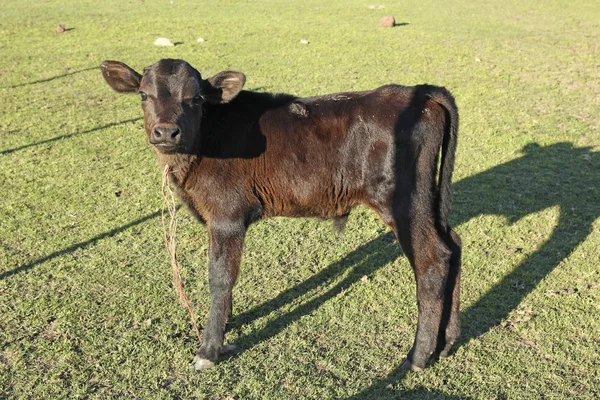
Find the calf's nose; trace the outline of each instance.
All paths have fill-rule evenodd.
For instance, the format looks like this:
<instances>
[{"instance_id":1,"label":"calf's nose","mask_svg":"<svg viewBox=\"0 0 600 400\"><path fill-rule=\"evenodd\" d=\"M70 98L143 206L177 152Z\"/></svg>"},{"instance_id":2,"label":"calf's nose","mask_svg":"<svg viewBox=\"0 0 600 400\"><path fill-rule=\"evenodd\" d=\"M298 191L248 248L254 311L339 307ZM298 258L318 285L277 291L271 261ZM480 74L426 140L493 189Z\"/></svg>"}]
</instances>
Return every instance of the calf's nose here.
<instances>
[{"instance_id":1,"label":"calf's nose","mask_svg":"<svg viewBox=\"0 0 600 400\"><path fill-rule=\"evenodd\" d=\"M170 143L175 144L180 141L180 129L175 125L158 125L153 128L151 139L151 143L153 144L166 143L164 144Z\"/></svg>"}]
</instances>

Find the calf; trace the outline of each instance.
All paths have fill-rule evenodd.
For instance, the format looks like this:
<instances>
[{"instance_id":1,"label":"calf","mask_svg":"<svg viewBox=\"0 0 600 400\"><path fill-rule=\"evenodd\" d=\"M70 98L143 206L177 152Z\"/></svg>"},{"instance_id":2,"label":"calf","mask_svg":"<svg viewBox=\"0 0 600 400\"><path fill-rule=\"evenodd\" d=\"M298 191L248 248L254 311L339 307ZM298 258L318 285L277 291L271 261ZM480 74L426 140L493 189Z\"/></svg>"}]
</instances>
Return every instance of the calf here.
<instances>
[{"instance_id":1,"label":"calf","mask_svg":"<svg viewBox=\"0 0 600 400\"><path fill-rule=\"evenodd\" d=\"M170 166L170 177L181 200L198 219L207 225L209 236L209 280L211 304L203 340L194 362L197 370L212 367L223 349L224 330L232 308L232 290L238 274L245 234L250 224L262 218L273 216L334 218L337 225L343 225L352 207L363 204L375 211L394 232L414 271L417 285L418 322L414 344L402 366L415 370L422 369L435 350L446 357L459 334L460 238L448 225L452 174L457 136L458 116L453 97L443 88L426 85L411 87L389 85L368 91L343 93L309 98L242 91L246 76L239 72L225 71L206 79L184 60L163 59L144 69L143 76L121 62L105 61L101 66L102 74L109 85L118 92L136 92L141 96L145 130L162 167Z\"/></svg>"}]
</instances>

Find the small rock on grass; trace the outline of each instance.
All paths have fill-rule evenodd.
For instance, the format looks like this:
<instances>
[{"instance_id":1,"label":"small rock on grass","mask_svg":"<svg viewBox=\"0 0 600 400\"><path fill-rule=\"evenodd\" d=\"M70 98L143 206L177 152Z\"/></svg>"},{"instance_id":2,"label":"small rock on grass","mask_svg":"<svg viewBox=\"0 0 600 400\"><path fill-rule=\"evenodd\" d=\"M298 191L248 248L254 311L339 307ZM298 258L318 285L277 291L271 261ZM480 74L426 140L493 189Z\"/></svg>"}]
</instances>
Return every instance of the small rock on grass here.
<instances>
[{"instance_id":1,"label":"small rock on grass","mask_svg":"<svg viewBox=\"0 0 600 400\"><path fill-rule=\"evenodd\" d=\"M301 43L306 45L309 44L309 41L304 39L301 39L300 42Z\"/></svg>"},{"instance_id":2,"label":"small rock on grass","mask_svg":"<svg viewBox=\"0 0 600 400\"><path fill-rule=\"evenodd\" d=\"M204 39L200 37L197 39L198 44L199 43L201 43L205 42L205 39Z\"/></svg>"},{"instance_id":3,"label":"small rock on grass","mask_svg":"<svg viewBox=\"0 0 600 400\"><path fill-rule=\"evenodd\" d=\"M161 46L171 47L174 46L173 42L172 42L168 39L163 37L159 37L154 43L154 45Z\"/></svg>"},{"instance_id":4,"label":"small rock on grass","mask_svg":"<svg viewBox=\"0 0 600 400\"><path fill-rule=\"evenodd\" d=\"M379 22L379 26L384 27L394 27L395 23L395 18L392 16L384 16Z\"/></svg>"},{"instance_id":5,"label":"small rock on grass","mask_svg":"<svg viewBox=\"0 0 600 400\"><path fill-rule=\"evenodd\" d=\"M59 24L56 28L56 32L59 33L65 32L66 30L66 26L63 24Z\"/></svg>"},{"instance_id":6,"label":"small rock on grass","mask_svg":"<svg viewBox=\"0 0 600 400\"><path fill-rule=\"evenodd\" d=\"M584 144L589 144L591 143L591 139L588 137L584 135L580 135L577 140L581 143ZM585 119L584 117L583 119Z\"/></svg>"}]
</instances>

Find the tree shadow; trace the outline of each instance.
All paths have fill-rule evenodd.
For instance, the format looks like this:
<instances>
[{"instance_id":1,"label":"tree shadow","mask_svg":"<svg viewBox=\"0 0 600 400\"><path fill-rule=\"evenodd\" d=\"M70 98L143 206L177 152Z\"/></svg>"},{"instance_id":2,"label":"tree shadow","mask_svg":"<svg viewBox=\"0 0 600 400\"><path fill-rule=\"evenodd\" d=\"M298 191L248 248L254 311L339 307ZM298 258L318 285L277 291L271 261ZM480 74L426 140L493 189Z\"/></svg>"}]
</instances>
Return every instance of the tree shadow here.
<instances>
[{"instance_id":1,"label":"tree shadow","mask_svg":"<svg viewBox=\"0 0 600 400\"><path fill-rule=\"evenodd\" d=\"M48 82L57 79L88 71L98 69L100 68L97 66L82 69L51 77L37 80L29 82L22 83L10 86L2 87L3 88L14 88L31 85ZM70 28L65 31L70 31L76 28Z\"/></svg>"},{"instance_id":2,"label":"tree shadow","mask_svg":"<svg viewBox=\"0 0 600 400\"><path fill-rule=\"evenodd\" d=\"M24 264L11 270L4 272L0 274L0 280L7 278L18 273L27 271L38 265L56 257L73 252L78 249L92 245L103 239L111 237L132 227L159 216L161 212L157 211L122 226L103 233L85 241L80 242L60 250L58 250L48 255L27 264Z\"/></svg>"},{"instance_id":3,"label":"tree shadow","mask_svg":"<svg viewBox=\"0 0 600 400\"><path fill-rule=\"evenodd\" d=\"M560 216L557 225L546 242L476 302L461 313L462 331L458 347L484 334L504 320L538 284L590 234L594 221L600 217L600 188L600 153L588 148L575 148L572 143L564 142L542 147L536 144L529 144L523 148L523 156L453 184L455 196L452 225L458 226L482 215L497 215L506 217L511 224L524 217L551 207L559 206ZM235 324L248 323L265 316L294 301L300 295L326 285L346 270L351 269L344 279L324 293L271 320L261 329L239 338L233 343L247 349L276 335L295 321L310 313L340 292L358 281L362 276L371 274L392 261L401 253L391 231L359 247L342 260L330 265L314 276L257 307L233 318ZM426 389L404 392L386 389L388 385L396 386L407 374L399 367L384 379L351 398L355 399L378 398L394 398L411 395L420 396L427 394L446 397L448 395ZM462 257L468 257L467 251Z\"/></svg>"},{"instance_id":4,"label":"tree shadow","mask_svg":"<svg viewBox=\"0 0 600 400\"><path fill-rule=\"evenodd\" d=\"M67 134L36 142L21 146L0 151L0 155L8 154L31 147L48 143L72 137L90 133L101 130L109 128L115 126L138 121L142 120L142 117L111 123L84 131Z\"/></svg>"}]
</instances>

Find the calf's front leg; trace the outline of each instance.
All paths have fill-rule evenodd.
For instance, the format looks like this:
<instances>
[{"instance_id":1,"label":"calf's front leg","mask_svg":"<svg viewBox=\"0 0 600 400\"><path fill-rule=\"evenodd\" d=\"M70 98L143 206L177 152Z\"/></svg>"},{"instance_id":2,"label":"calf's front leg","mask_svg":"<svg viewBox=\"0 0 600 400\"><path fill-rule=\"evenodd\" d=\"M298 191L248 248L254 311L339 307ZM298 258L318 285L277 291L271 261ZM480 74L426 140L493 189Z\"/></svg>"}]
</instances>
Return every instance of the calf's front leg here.
<instances>
[{"instance_id":1,"label":"calf's front leg","mask_svg":"<svg viewBox=\"0 0 600 400\"><path fill-rule=\"evenodd\" d=\"M233 223L229 221L219 221L209 225L209 284L211 300L210 310L207 323L203 333L203 342L196 354L194 361L195 370L201 370L209 368L214 365L223 349L224 334L227 321L232 305L232 290L238 274L246 228L243 223Z\"/></svg>"}]
</instances>

